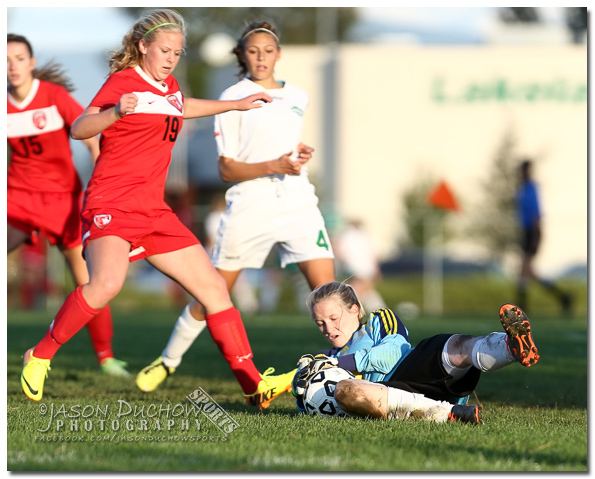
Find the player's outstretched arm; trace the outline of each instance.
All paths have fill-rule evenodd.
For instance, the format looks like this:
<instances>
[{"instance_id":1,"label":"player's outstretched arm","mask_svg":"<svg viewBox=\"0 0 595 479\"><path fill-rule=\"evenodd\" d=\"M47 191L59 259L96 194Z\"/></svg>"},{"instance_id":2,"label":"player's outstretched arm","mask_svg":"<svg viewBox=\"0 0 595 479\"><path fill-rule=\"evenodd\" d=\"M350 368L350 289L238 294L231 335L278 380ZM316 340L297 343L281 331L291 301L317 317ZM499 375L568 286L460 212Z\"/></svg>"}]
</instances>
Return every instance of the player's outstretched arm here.
<instances>
[{"instance_id":1,"label":"player's outstretched arm","mask_svg":"<svg viewBox=\"0 0 595 479\"><path fill-rule=\"evenodd\" d=\"M208 100L193 98L185 98L184 105L184 118L186 119L210 116L234 110L244 111L262 107L263 102L271 102L272 98L265 92L260 92L242 99L236 100Z\"/></svg>"}]
</instances>

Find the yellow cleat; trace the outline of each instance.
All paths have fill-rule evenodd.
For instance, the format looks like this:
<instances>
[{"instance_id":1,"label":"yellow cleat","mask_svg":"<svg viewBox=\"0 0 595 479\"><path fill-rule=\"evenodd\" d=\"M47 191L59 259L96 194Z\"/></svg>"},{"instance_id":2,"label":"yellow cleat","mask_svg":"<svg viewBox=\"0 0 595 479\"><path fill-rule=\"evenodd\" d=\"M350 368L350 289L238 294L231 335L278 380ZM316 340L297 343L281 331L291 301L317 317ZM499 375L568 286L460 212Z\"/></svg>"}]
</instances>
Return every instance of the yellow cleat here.
<instances>
[{"instance_id":1,"label":"yellow cleat","mask_svg":"<svg viewBox=\"0 0 595 479\"><path fill-rule=\"evenodd\" d=\"M292 387L291 384L297 369L284 374L273 376L274 368L268 368L261 376L262 379L258 385L256 392L249 395L245 395L247 404L259 407L259 409L267 409L269 406L271 401L283 393L291 391Z\"/></svg>"},{"instance_id":2,"label":"yellow cleat","mask_svg":"<svg viewBox=\"0 0 595 479\"><path fill-rule=\"evenodd\" d=\"M21 384L23 391L28 398L35 401L42 400L44 383L50 369L50 360L37 358L33 356L33 347L24 354L24 367L21 376Z\"/></svg>"},{"instance_id":3,"label":"yellow cleat","mask_svg":"<svg viewBox=\"0 0 595 479\"><path fill-rule=\"evenodd\" d=\"M150 392L155 390L158 386L164 382L166 378L175 372L175 368L166 366L163 362L161 355L160 357L139 372L136 378L136 384L139 389L145 392Z\"/></svg>"},{"instance_id":4,"label":"yellow cleat","mask_svg":"<svg viewBox=\"0 0 595 479\"><path fill-rule=\"evenodd\" d=\"M100 365L100 369L102 373L112 376L121 377L129 377L130 373L126 370L127 362L110 357L101 360Z\"/></svg>"}]
</instances>

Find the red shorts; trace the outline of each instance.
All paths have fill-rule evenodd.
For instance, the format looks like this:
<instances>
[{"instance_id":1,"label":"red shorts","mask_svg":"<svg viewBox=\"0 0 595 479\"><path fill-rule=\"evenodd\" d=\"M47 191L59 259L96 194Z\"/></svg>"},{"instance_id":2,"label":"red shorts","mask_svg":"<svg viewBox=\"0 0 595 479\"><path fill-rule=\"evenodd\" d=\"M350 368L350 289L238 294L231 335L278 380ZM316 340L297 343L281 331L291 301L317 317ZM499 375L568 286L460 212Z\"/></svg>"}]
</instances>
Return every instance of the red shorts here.
<instances>
[{"instance_id":1,"label":"red shorts","mask_svg":"<svg viewBox=\"0 0 595 479\"><path fill-rule=\"evenodd\" d=\"M81 245L81 223L80 218L81 194L37 192L14 188L7 188L7 222L12 226L30 235L32 242L36 242L36 233L44 234L51 245L62 245L68 249Z\"/></svg>"},{"instance_id":2,"label":"red shorts","mask_svg":"<svg viewBox=\"0 0 595 479\"><path fill-rule=\"evenodd\" d=\"M152 217L137 213L125 212L120 210L100 208L100 209L84 210L82 214L83 248L87 245L89 240L107 236L117 236L130 243L131 247L129 258L131 262L157 254L170 252L191 246L201 244L194 235L178 218L171 210L165 210Z\"/></svg>"}]
</instances>

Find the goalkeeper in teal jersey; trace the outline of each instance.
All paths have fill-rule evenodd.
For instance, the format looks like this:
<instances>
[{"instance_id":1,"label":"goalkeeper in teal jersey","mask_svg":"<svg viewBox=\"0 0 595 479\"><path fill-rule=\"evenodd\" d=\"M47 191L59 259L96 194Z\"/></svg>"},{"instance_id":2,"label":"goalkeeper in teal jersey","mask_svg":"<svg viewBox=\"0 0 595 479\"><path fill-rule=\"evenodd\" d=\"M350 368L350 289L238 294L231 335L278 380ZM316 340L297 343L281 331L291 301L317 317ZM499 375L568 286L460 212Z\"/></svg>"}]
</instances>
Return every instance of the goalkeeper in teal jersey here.
<instances>
[{"instance_id":1,"label":"goalkeeper in teal jersey","mask_svg":"<svg viewBox=\"0 0 595 479\"><path fill-rule=\"evenodd\" d=\"M527 367L537 363L539 356L532 338L529 320L519 307L507 303L500 307L500 319L505 331L478 337L460 334L439 334L423 340L414 347L410 343L407 329L398 317L389 309L382 309L372 312L366 320L364 310L353 288L346 283L332 282L320 286L310 293L307 303L312 317L321 332L334 348L319 352L316 356L306 355L301 357L293 383L293 392L297 399L298 408L302 410L301 400L310 380L318 371L330 367L339 367L352 372L357 378L338 382L335 391L335 399L343 411L352 416L383 418L405 418L417 416L420 411L431 411L420 416L435 420L460 419L466 422L479 422L479 408L472 406L462 409L478 382L482 372L492 372L517 361ZM452 417L452 412L462 412L462 417ZM432 411L440 410L438 417Z\"/></svg>"},{"instance_id":2,"label":"goalkeeper in teal jersey","mask_svg":"<svg viewBox=\"0 0 595 479\"><path fill-rule=\"evenodd\" d=\"M371 313L366 321L361 324L348 342L341 348L337 347L326 351L321 351L317 353L338 358L339 367L351 371L369 381L378 382L385 380L389 376L412 349L408 335L408 331L399 318L390 309L380 309ZM331 342L340 343L342 339L336 340L339 336L335 333Z\"/></svg>"}]
</instances>

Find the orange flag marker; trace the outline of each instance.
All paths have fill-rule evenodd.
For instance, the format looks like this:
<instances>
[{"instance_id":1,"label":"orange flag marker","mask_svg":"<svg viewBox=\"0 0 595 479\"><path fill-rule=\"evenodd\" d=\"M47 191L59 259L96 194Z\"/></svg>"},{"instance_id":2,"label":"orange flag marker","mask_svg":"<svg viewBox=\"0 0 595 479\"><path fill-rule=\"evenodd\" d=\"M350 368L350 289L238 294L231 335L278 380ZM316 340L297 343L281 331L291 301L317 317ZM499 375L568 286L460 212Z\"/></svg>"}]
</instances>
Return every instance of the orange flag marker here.
<instances>
[{"instance_id":1,"label":"orange flag marker","mask_svg":"<svg viewBox=\"0 0 595 479\"><path fill-rule=\"evenodd\" d=\"M427 198L428 202L433 206L441 209L453 211L459 211L460 207L454 195L448 186L445 181L441 181L434 190L430 192Z\"/></svg>"}]
</instances>

